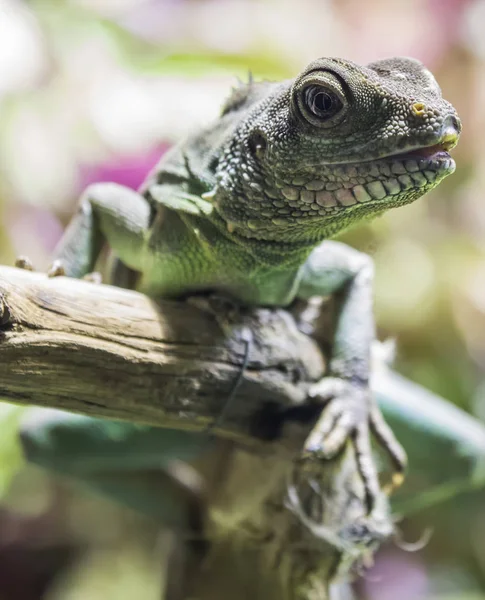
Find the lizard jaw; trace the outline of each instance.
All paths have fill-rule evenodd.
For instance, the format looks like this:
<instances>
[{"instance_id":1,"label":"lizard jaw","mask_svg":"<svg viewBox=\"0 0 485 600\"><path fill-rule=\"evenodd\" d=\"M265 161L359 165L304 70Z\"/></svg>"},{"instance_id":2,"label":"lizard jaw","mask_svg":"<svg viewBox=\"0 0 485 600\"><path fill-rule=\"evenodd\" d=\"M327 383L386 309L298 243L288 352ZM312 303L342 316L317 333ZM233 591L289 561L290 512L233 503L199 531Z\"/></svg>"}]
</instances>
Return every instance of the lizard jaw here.
<instances>
[{"instance_id":1,"label":"lizard jaw","mask_svg":"<svg viewBox=\"0 0 485 600\"><path fill-rule=\"evenodd\" d=\"M455 170L455 162L441 145L434 145L359 163L321 165L320 169L296 176L287 174L276 180L273 188L266 189L263 185L248 187L246 199L248 211L244 214L233 213L230 205L219 206L219 213L227 225L227 233L231 236L256 239L264 241L318 239L332 235L349 223L349 216L342 219L342 215L358 214L360 218L379 214L388 209L410 203L426 193ZM276 194L280 199L274 200Z\"/></svg>"},{"instance_id":2,"label":"lizard jaw","mask_svg":"<svg viewBox=\"0 0 485 600\"><path fill-rule=\"evenodd\" d=\"M310 165L298 173L282 171L273 178L262 178L246 186L243 177L242 185L245 201L244 212L225 202L218 203L218 210L226 225L226 231L229 236L258 239L262 241L323 239L343 228L353 220L379 214L390 208L404 205L412 202L433 188L448 175L454 172L456 165L448 152L457 144L458 132L448 130L433 144L408 147L397 152L366 160Z\"/></svg>"}]
</instances>

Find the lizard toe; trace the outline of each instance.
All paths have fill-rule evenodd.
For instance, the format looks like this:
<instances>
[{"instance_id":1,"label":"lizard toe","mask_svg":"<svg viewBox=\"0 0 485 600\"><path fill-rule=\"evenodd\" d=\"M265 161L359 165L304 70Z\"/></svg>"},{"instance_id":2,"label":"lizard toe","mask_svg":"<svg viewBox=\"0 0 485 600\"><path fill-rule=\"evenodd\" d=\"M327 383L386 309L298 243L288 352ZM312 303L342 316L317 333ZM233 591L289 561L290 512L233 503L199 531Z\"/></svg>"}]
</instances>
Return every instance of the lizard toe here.
<instances>
[{"instance_id":1,"label":"lizard toe","mask_svg":"<svg viewBox=\"0 0 485 600\"><path fill-rule=\"evenodd\" d=\"M18 268L30 271L34 271L35 270L31 261L27 256L22 255L16 258L15 265Z\"/></svg>"},{"instance_id":2,"label":"lizard toe","mask_svg":"<svg viewBox=\"0 0 485 600\"><path fill-rule=\"evenodd\" d=\"M54 260L47 272L48 277L54 277L63 276L66 274L64 265L62 261L60 260Z\"/></svg>"},{"instance_id":3,"label":"lizard toe","mask_svg":"<svg viewBox=\"0 0 485 600\"><path fill-rule=\"evenodd\" d=\"M391 481L384 486L384 492L390 494L402 485L405 478L404 474L407 466L407 456L404 449L395 436L392 430L384 419L380 410L376 403L372 404L369 416L369 422L370 428L378 443L382 447L389 457L393 466L394 470L391 476Z\"/></svg>"},{"instance_id":4,"label":"lizard toe","mask_svg":"<svg viewBox=\"0 0 485 600\"><path fill-rule=\"evenodd\" d=\"M345 410L345 403L342 401L332 401L329 406L322 416L306 441L304 449L304 456L307 458L324 459L330 459L337 455L344 447L351 435L354 427L354 421L351 414Z\"/></svg>"},{"instance_id":5,"label":"lizard toe","mask_svg":"<svg viewBox=\"0 0 485 600\"><path fill-rule=\"evenodd\" d=\"M352 441L355 453L357 468L364 486L365 502L368 515L373 512L378 497L380 493L380 488L377 471L375 465L370 440L370 434L368 424L364 423L359 425L354 431L352 437Z\"/></svg>"}]
</instances>

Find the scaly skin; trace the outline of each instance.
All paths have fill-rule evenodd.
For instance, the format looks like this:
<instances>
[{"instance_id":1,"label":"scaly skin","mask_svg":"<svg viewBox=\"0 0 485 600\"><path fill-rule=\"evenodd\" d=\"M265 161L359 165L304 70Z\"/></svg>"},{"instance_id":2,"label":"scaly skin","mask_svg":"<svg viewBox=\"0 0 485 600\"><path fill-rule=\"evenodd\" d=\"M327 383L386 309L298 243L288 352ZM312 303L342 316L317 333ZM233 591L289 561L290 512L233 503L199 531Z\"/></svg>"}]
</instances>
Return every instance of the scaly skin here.
<instances>
[{"instance_id":1,"label":"scaly skin","mask_svg":"<svg viewBox=\"0 0 485 600\"><path fill-rule=\"evenodd\" d=\"M252 239L317 243L356 222L417 199L454 170L454 162L446 155L428 161L426 153L404 159L393 155L437 144L454 145L460 126L454 108L443 99L433 76L419 62L406 59L393 59L374 63L364 68L339 59L323 59L310 64L296 80L272 85L263 101L256 104L232 134L231 142L223 150L216 174L216 201L219 214L241 234ZM350 104L331 121L321 122L307 115L301 91L312 82L329 85ZM255 154L247 151L247 147L258 133L266 140Z\"/></svg>"},{"instance_id":2,"label":"scaly skin","mask_svg":"<svg viewBox=\"0 0 485 600\"><path fill-rule=\"evenodd\" d=\"M398 474L405 468L406 456L380 415L369 389L370 347L375 334L372 310L372 264L369 258L336 242L324 241L351 225L416 200L454 171L456 165L447 152L456 144L462 126L452 106L444 100L432 74L418 61L402 58L384 60L361 67L347 60L327 58L312 62L296 79L277 83L252 83L234 90L215 124L178 145L166 154L138 193L113 184L99 184L86 189L77 214L56 251L57 262L51 273L81 277L93 269L103 243L107 242L123 264L138 273L136 287L152 296L177 297L204 290L225 293L244 304L286 306L295 299L340 292L343 298L330 365L331 376L315 386L309 396L327 404L306 445L304 455L309 460L333 457L350 438L355 448L358 467L364 482L368 508L372 510L379 488L370 448L369 431L388 449ZM117 270L114 282L125 286L123 266Z\"/></svg>"},{"instance_id":3,"label":"scaly skin","mask_svg":"<svg viewBox=\"0 0 485 600\"><path fill-rule=\"evenodd\" d=\"M415 154L413 150L442 144L444 149L455 145L460 126L455 111L443 98L433 76L417 62L406 59L382 61L364 68L342 60L324 59L313 63L295 80L279 83L252 83L236 91L227 103L216 129L212 127L187 140L163 158L150 185L145 186L147 196L154 204L169 191L158 186L174 185L196 196L208 191L213 213L202 217L180 214L183 224L173 215L160 217L150 237L155 241L147 251L153 258L142 257L143 266L126 256L124 261L143 273L141 288L148 293L177 296L190 290L220 288L246 303L283 305L291 302L296 295L299 270L314 246L352 224L413 201L434 187L455 168L454 162L445 152L429 156L429 150ZM302 114L300 91L312 81L330 82L343 97L346 93L351 105L328 124L309 123ZM204 240L208 240L209 251L205 251Z\"/></svg>"}]
</instances>

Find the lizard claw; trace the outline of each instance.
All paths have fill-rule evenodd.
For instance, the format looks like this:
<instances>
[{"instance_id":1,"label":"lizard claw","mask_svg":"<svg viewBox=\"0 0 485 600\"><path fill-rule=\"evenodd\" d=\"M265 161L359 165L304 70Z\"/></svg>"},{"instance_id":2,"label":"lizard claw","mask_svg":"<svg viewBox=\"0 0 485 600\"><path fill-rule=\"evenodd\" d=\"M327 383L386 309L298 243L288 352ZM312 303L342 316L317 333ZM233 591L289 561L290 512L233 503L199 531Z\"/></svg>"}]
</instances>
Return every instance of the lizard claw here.
<instances>
[{"instance_id":1,"label":"lizard claw","mask_svg":"<svg viewBox=\"0 0 485 600\"><path fill-rule=\"evenodd\" d=\"M54 277L63 276L66 274L64 266L61 260L54 260L48 269L47 273L48 277ZM31 271L35 270L31 261L27 256L20 255L15 262L15 267ZM85 275L82 279L93 283L98 284L102 283L102 275L98 272L93 272Z\"/></svg>"},{"instance_id":2,"label":"lizard claw","mask_svg":"<svg viewBox=\"0 0 485 600\"><path fill-rule=\"evenodd\" d=\"M349 439L352 443L355 453L357 468L363 482L368 513L373 511L380 488L378 477L374 462L369 434L373 433L380 444L388 453L395 469L390 485L384 488L388 494L402 483L404 477L403 473L406 465L406 454L383 418L378 407L374 402L369 389L338 378L324 378L310 389L309 395L312 399L328 402L305 443L302 459L331 459L344 448Z\"/></svg>"},{"instance_id":3,"label":"lizard claw","mask_svg":"<svg viewBox=\"0 0 485 600\"><path fill-rule=\"evenodd\" d=\"M30 271L34 271L34 269L33 265L31 261L27 256L22 255L16 258L15 265L18 268Z\"/></svg>"},{"instance_id":4,"label":"lizard claw","mask_svg":"<svg viewBox=\"0 0 485 600\"><path fill-rule=\"evenodd\" d=\"M63 264L61 260L54 260L47 272L48 277L53 277L64 276L65 274L65 269Z\"/></svg>"}]
</instances>

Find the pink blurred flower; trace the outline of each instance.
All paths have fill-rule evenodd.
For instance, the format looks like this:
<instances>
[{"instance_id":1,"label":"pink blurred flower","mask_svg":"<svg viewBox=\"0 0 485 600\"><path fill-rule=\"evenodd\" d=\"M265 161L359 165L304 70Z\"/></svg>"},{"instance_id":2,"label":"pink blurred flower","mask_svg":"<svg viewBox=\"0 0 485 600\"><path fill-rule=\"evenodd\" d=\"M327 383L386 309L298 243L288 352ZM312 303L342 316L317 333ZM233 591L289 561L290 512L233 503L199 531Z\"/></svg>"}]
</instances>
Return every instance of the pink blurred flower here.
<instances>
[{"instance_id":1,"label":"pink blurred flower","mask_svg":"<svg viewBox=\"0 0 485 600\"><path fill-rule=\"evenodd\" d=\"M151 169L155 166L162 155L169 147L165 145L141 154L119 156L105 162L93 164L86 164L81 166L80 171L80 183L81 191L91 184L101 182L114 182L133 189L138 189Z\"/></svg>"},{"instance_id":2,"label":"pink blurred flower","mask_svg":"<svg viewBox=\"0 0 485 600\"><path fill-rule=\"evenodd\" d=\"M392 2L379 1L370 3L357 0L348 0L344 3L335 4L348 28L348 42L347 55L362 63L367 61L394 55L408 55L419 59L431 67L440 62L453 45L459 41L462 34L462 24L470 0L428 0L424 2L417 0L396 0Z\"/></svg>"},{"instance_id":3,"label":"pink blurred flower","mask_svg":"<svg viewBox=\"0 0 485 600\"><path fill-rule=\"evenodd\" d=\"M386 552L378 555L375 566L370 570L360 584L364 591L364 597L374 600L424 600L428 597L429 581L425 566L415 557L399 552L386 549Z\"/></svg>"}]
</instances>

